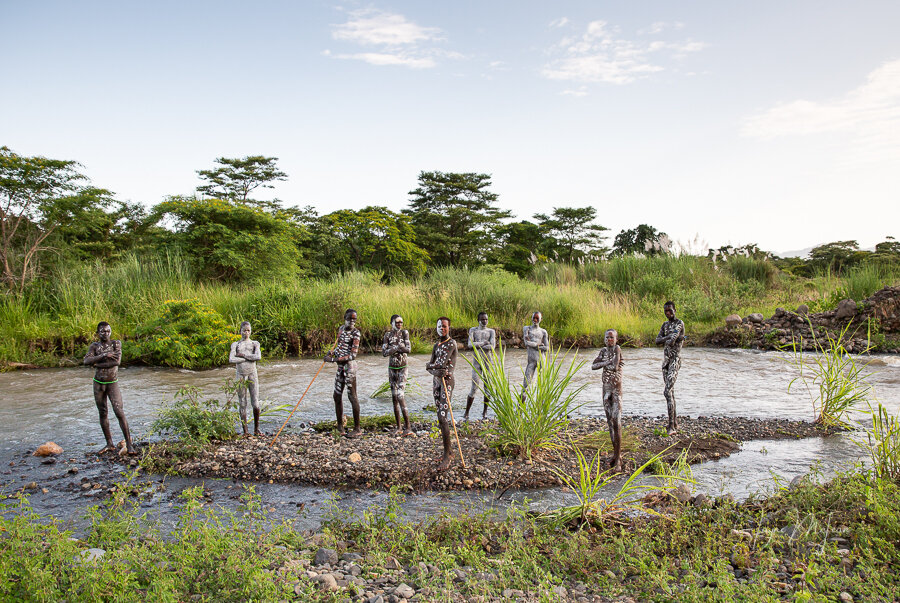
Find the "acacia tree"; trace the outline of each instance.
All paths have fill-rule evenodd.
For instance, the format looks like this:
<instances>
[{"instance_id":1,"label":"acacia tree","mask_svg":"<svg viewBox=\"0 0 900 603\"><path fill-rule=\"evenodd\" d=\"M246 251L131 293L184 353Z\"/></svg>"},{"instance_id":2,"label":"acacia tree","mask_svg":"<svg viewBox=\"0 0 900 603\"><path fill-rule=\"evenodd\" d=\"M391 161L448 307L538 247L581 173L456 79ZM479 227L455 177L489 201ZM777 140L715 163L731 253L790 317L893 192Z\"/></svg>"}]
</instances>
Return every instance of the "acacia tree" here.
<instances>
[{"instance_id":1,"label":"acacia tree","mask_svg":"<svg viewBox=\"0 0 900 603\"><path fill-rule=\"evenodd\" d=\"M261 156L248 156L240 159L220 157L214 161L221 166L210 170L197 170L198 176L209 183L197 187L197 191L210 197L241 201L245 203L253 201L248 197L252 191L258 188L274 188L272 182L287 180L287 174L279 170L276 165L278 158Z\"/></svg>"},{"instance_id":2,"label":"acacia tree","mask_svg":"<svg viewBox=\"0 0 900 603\"><path fill-rule=\"evenodd\" d=\"M604 233L608 228L592 223L596 217L596 209L589 207L580 208L562 207L554 208L551 215L543 214L535 214L534 218L539 221L539 225L544 235L546 250L555 253L558 260L565 262L575 262L583 258L600 259L605 255L608 250L603 244Z\"/></svg>"},{"instance_id":3,"label":"acacia tree","mask_svg":"<svg viewBox=\"0 0 900 603\"><path fill-rule=\"evenodd\" d=\"M496 207L498 195L488 190L491 183L490 174L429 172L422 171L418 178L419 187L409 193L412 197L408 208L403 210L415 229L418 242L430 256L435 264L453 266L476 265L482 262L496 242L495 231L501 224L501 220L511 216L511 212Z\"/></svg>"},{"instance_id":4,"label":"acacia tree","mask_svg":"<svg viewBox=\"0 0 900 603\"><path fill-rule=\"evenodd\" d=\"M39 254L47 249L45 241L59 225L59 219L65 213L60 211L59 198L78 189L78 182L87 178L77 171L79 164L74 161L49 159L41 156L27 157L16 154L4 145L0 150L0 265L2 281L10 290L21 292L29 280L37 274L39 266Z\"/></svg>"},{"instance_id":5,"label":"acacia tree","mask_svg":"<svg viewBox=\"0 0 900 603\"><path fill-rule=\"evenodd\" d=\"M620 231L614 239L612 254L618 256L638 253L650 256L659 255L668 253L669 241L668 235L647 224L641 224L634 228Z\"/></svg>"}]
</instances>

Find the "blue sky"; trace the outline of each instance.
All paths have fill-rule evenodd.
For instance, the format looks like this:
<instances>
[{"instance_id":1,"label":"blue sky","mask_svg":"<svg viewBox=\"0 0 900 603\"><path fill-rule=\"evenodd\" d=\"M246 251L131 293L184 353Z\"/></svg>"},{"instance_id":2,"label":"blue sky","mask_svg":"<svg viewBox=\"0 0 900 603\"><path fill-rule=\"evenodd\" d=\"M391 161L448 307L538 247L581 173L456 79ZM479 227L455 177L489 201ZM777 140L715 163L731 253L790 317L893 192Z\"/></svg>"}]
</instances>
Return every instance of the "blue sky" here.
<instances>
[{"instance_id":1,"label":"blue sky","mask_svg":"<svg viewBox=\"0 0 900 603\"><path fill-rule=\"evenodd\" d=\"M754 243L779 253L839 239L857 239L865 247L900 233L900 2L551 2L196 2L9 2L0 0L0 56L4 57L0 101L0 141L18 153L79 160L95 185L113 190L121 198L153 204L172 194L190 194L199 183L194 170L212 167L215 156L275 155L290 178L268 193L292 205L313 205L320 212L378 204L401 210L420 170L487 172L503 206L522 218L560 206L593 206L612 233L643 223L653 224L696 252L709 245Z\"/></svg>"}]
</instances>

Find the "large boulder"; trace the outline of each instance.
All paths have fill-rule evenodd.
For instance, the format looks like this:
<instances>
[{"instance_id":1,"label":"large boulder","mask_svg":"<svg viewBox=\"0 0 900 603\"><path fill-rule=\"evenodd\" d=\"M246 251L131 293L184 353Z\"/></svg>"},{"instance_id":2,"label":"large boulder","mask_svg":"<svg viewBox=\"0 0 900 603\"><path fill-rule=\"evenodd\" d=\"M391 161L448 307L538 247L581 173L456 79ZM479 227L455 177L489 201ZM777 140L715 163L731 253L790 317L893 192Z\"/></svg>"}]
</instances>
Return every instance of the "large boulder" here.
<instances>
[{"instance_id":1,"label":"large boulder","mask_svg":"<svg viewBox=\"0 0 900 603\"><path fill-rule=\"evenodd\" d=\"M34 451L33 456L43 457L62 454L63 450L60 446L50 440L40 446Z\"/></svg>"},{"instance_id":2,"label":"large boulder","mask_svg":"<svg viewBox=\"0 0 900 603\"><path fill-rule=\"evenodd\" d=\"M738 326L742 324L742 318L737 314L730 314L725 318L725 322L727 327L733 327Z\"/></svg>"},{"instance_id":3,"label":"large boulder","mask_svg":"<svg viewBox=\"0 0 900 603\"><path fill-rule=\"evenodd\" d=\"M761 324L764 320L764 316L760 313L752 313L747 316L747 320L751 323L756 324Z\"/></svg>"},{"instance_id":4,"label":"large boulder","mask_svg":"<svg viewBox=\"0 0 900 603\"><path fill-rule=\"evenodd\" d=\"M837 306L835 313L835 320L842 320L854 317L856 315L857 305L853 299L848 298L840 301Z\"/></svg>"},{"instance_id":5,"label":"large boulder","mask_svg":"<svg viewBox=\"0 0 900 603\"><path fill-rule=\"evenodd\" d=\"M796 310L796 314L804 317L809 314L809 309L808 305L804 304L800 304L797 308Z\"/></svg>"}]
</instances>

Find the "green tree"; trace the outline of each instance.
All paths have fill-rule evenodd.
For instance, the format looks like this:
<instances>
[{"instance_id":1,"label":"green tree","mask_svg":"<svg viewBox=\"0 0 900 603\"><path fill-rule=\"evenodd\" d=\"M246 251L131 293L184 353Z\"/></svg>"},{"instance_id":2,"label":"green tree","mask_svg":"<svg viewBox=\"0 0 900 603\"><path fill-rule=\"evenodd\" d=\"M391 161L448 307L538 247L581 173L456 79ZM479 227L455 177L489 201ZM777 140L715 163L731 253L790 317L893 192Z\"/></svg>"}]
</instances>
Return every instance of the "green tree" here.
<instances>
[{"instance_id":1,"label":"green tree","mask_svg":"<svg viewBox=\"0 0 900 603\"><path fill-rule=\"evenodd\" d=\"M248 156L240 159L220 157L214 161L221 166L210 170L196 170L199 177L209 183L197 187L197 191L209 197L247 202L254 202L248 196L257 188L274 188L272 182L287 180L287 174L279 170L276 165L278 158L274 157L254 156Z\"/></svg>"},{"instance_id":2,"label":"green tree","mask_svg":"<svg viewBox=\"0 0 900 603\"><path fill-rule=\"evenodd\" d=\"M499 225L496 232L502 244L493 249L489 258L490 263L502 265L505 270L524 277L530 274L535 263L547 259L539 248L543 239L540 227L536 223L525 220Z\"/></svg>"},{"instance_id":3,"label":"green tree","mask_svg":"<svg viewBox=\"0 0 900 603\"><path fill-rule=\"evenodd\" d=\"M596 210L591 207L577 208L562 207L554 208L552 214L535 214L534 218L539 221L539 225L544 236L544 247L560 261L572 263L584 259L601 260L608 250L603 244L605 226L591 223L596 219Z\"/></svg>"},{"instance_id":4,"label":"green tree","mask_svg":"<svg viewBox=\"0 0 900 603\"><path fill-rule=\"evenodd\" d=\"M48 249L44 242L59 225L59 198L79 190L79 181L87 180L78 170L79 164L74 161L49 159L41 156L29 157L18 155L5 146L0 149L0 268L2 281L11 290L21 292L30 279L39 273L40 254Z\"/></svg>"},{"instance_id":5,"label":"green tree","mask_svg":"<svg viewBox=\"0 0 900 603\"><path fill-rule=\"evenodd\" d=\"M815 247L809 252L809 261L810 267L814 270L830 270L839 274L854 264L859 258L859 249L858 242L854 240L841 241L833 242Z\"/></svg>"},{"instance_id":6,"label":"green tree","mask_svg":"<svg viewBox=\"0 0 900 603\"><path fill-rule=\"evenodd\" d=\"M298 228L277 211L271 212L230 200L173 197L154 207L152 213L154 221L170 221L175 232L174 238L194 264L199 276L229 281L240 280L255 280L296 276L301 255L297 244Z\"/></svg>"},{"instance_id":7,"label":"green tree","mask_svg":"<svg viewBox=\"0 0 900 603\"><path fill-rule=\"evenodd\" d=\"M652 256L668 253L670 242L668 235L647 224L641 224L634 228L620 231L615 237L612 251L612 255L621 256L632 254L641 254Z\"/></svg>"},{"instance_id":8,"label":"green tree","mask_svg":"<svg viewBox=\"0 0 900 603\"><path fill-rule=\"evenodd\" d=\"M403 210L415 229L419 244L430 256L436 265L460 266L465 265L474 266L483 262L497 242L496 231L502 220L511 216L511 212L496 207L498 195L488 191L491 182L489 174L429 172L422 171L418 178L418 187L409 193L412 197L408 208Z\"/></svg>"},{"instance_id":9,"label":"green tree","mask_svg":"<svg viewBox=\"0 0 900 603\"><path fill-rule=\"evenodd\" d=\"M370 269L380 271L388 278L403 276L417 277L423 275L427 267L428 254L416 244L414 231L409 222L409 217L393 212L384 207L371 206L360 210L339 210L321 217L314 229L321 263L338 270L355 269Z\"/></svg>"}]
</instances>

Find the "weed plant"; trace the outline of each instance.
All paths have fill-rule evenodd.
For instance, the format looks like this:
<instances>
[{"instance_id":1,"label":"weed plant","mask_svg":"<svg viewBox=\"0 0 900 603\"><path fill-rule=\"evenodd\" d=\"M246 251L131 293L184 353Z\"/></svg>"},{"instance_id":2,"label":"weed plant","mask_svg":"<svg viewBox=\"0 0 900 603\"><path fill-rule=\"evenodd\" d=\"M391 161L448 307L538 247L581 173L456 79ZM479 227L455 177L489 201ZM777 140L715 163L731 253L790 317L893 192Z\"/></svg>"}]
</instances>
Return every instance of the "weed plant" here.
<instances>
[{"instance_id":1,"label":"weed plant","mask_svg":"<svg viewBox=\"0 0 900 603\"><path fill-rule=\"evenodd\" d=\"M577 397L586 385L569 389L570 381L585 362L577 360L577 354L573 354L566 370L562 371L564 362L560 348L545 354L528 389L524 394L521 386L510 383L505 364L505 354L501 340L494 355L473 355L482 373L482 389L489 407L495 414L499 425L496 430L497 444L501 450L518 455L520 459L531 459L533 454L541 449L557 447L556 438L569 425L569 415L584 404L577 403Z\"/></svg>"},{"instance_id":2,"label":"weed plant","mask_svg":"<svg viewBox=\"0 0 900 603\"><path fill-rule=\"evenodd\" d=\"M868 414L873 425L865 430L865 440L858 438L854 440L866 453L872 462L872 469L877 480L900 480L900 420L892 414L880 402L875 406L868 404Z\"/></svg>"},{"instance_id":3,"label":"weed plant","mask_svg":"<svg viewBox=\"0 0 900 603\"><path fill-rule=\"evenodd\" d=\"M853 409L866 400L871 388L866 379L872 374L866 371L869 363L860 361L848 352L844 345L850 325L845 326L836 337L826 331L825 342L815 335L815 329L808 318L815 354L804 353L802 342L793 345L793 351L787 362L799 371L799 375L789 383L788 392L796 383L802 383L809 395L813 406L816 424L849 428L847 417Z\"/></svg>"},{"instance_id":4,"label":"weed plant","mask_svg":"<svg viewBox=\"0 0 900 603\"><path fill-rule=\"evenodd\" d=\"M224 404L217 399L201 399L201 391L196 386L184 386L176 392L173 402L161 408L156 419L151 426L151 433L175 435L178 439L177 449L172 450L182 455L192 455L212 440L226 440L234 437L236 416L231 399L226 399Z\"/></svg>"}]
</instances>

